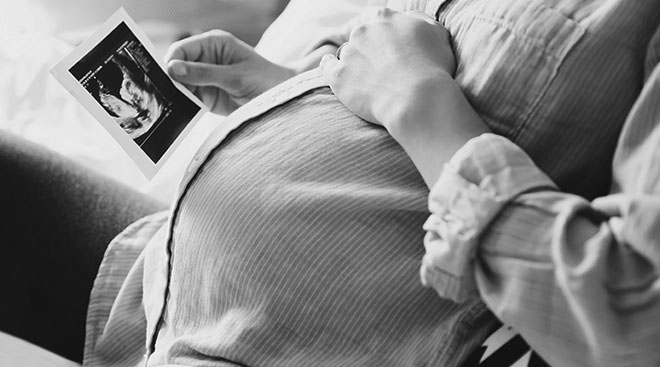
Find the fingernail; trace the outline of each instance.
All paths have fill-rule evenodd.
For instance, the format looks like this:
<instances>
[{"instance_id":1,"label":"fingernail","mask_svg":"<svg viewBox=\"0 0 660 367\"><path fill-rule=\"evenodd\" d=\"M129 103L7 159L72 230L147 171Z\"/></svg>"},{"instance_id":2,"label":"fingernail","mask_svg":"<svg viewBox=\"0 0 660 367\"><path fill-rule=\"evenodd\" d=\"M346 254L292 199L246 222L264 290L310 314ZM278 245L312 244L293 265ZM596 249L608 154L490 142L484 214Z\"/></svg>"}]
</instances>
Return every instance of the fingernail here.
<instances>
[{"instance_id":1,"label":"fingernail","mask_svg":"<svg viewBox=\"0 0 660 367\"><path fill-rule=\"evenodd\" d=\"M185 76L187 72L186 67L183 63L175 63L177 64L173 65L173 69L174 73L181 76Z\"/></svg>"}]
</instances>

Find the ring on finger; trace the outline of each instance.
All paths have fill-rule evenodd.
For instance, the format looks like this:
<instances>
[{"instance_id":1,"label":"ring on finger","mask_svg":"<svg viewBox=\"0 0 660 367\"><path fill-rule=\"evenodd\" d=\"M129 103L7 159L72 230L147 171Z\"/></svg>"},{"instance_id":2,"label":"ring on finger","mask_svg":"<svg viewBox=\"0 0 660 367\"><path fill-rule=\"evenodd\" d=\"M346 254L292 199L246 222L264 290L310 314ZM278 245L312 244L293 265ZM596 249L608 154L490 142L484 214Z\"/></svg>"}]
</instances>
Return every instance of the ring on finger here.
<instances>
[{"instance_id":1,"label":"ring on finger","mask_svg":"<svg viewBox=\"0 0 660 367\"><path fill-rule=\"evenodd\" d=\"M341 58L341 52L344 47L349 43L347 42L345 42L339 46L336 51L335 55L338 60Z\"/></svg>"}]
</instances>

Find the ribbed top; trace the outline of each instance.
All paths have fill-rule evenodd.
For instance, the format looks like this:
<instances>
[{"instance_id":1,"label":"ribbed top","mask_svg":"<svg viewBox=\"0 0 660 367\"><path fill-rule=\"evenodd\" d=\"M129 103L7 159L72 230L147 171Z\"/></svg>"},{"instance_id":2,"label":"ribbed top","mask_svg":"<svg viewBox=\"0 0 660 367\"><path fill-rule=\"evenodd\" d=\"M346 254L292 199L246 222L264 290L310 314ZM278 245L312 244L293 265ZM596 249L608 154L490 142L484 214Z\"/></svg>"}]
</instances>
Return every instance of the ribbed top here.
<instances>
[{"instance_id":1,"label":"ribbed top","mask_svg":"<svg viewBox=\"0 0 660 367\"><path fill-rule=\"evenodd\" d=\"M325 87L297 97L309 74L292 79L245 106L226 120L240 126L224 140L224 133L212 135L189 168L172 212L173 228L161 216L136 223L111 244L99 272L90 303L85 361L87 365L126 365L143 362L143 352L149 357L148 364L279 366L452 366L480 340L492 320L478 301L459 306L420 286L418 273L423 251L422 241L427 192L411 161L383 129L363 122L348 112ZM660 2L619 0L594 2L556 1L551 9L544 1L502 0L495 5L486 0L431 1L423 7L434 14L430 4L443 4L437 15L451 33L458 65L456 79L474 107L494 132L511 138L563 189L590 197L608 191L611 159L619 129L641 86L646 47L660 19ZM658 58L654 50L646 61Z\"/></svg>"}]
</instances>

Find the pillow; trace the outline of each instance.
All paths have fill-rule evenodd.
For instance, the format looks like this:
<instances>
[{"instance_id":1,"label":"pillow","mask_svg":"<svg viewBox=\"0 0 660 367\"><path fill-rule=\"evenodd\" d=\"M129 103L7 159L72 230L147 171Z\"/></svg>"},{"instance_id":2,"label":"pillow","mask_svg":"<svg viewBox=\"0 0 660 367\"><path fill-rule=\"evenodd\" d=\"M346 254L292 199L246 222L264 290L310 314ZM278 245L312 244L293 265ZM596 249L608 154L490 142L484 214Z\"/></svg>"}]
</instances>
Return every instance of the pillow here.
<instances>
[{"instance_id":1,"label":"pillow","mask_svg":"<svg viewBox=\"0 0 660 367\"><path fill-rule=\"evenodd\" d=\"M266 30L256 47L257 52L271 61L283 65L288 65L302 57L317 43L326 35L335 31L357 16L368 6L384 6L387 0L292 0L282 13Z\"/></svg>"}]
</instances>

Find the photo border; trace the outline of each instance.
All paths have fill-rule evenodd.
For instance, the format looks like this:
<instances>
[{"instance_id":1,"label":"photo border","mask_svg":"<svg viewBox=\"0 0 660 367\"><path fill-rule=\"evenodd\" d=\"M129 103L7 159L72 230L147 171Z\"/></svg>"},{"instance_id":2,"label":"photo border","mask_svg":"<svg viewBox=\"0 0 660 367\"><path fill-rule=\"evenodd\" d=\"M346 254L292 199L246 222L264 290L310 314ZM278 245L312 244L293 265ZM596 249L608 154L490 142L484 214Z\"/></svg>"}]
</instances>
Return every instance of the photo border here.
<instances>
[{"instance_id":1,"label":"photo border","mask_svg":"<svg viewBox=\"0 0 660 367\"><path fill-rule=\"evenodd\" d=\"M155 164L146 153L116 122L98 102L69 71L73 66L85 56L123 22L135 36L155 61L163 73L169 77L161 62L154 57L156 48L137 24L122 7L115 12L94 34L84 41L54 67L51 69L51 73L64 87L105 129L119 144L129 156L148 180L151 180L171 156L183 139L208 109L196 96L182 85L170 78L176 88L200 108L156 163Z\"/></svg>"}]
</instances>

